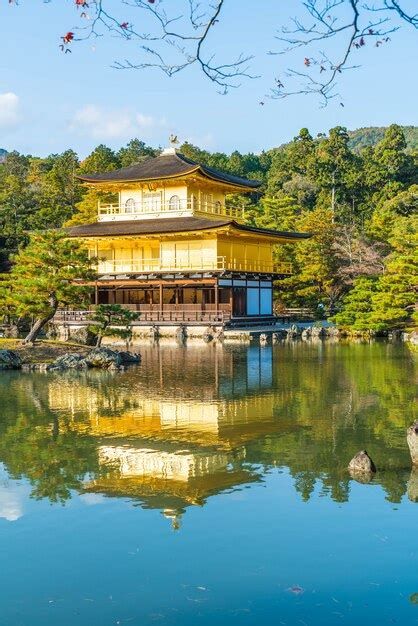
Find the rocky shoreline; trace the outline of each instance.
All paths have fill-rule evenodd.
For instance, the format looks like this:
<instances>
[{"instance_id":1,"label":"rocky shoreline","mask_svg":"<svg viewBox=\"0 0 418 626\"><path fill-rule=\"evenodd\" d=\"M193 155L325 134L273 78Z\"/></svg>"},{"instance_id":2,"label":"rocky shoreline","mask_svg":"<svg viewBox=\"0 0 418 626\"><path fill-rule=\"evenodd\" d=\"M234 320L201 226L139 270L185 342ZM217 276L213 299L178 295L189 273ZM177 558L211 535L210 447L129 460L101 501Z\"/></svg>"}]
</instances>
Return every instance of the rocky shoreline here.
<instances>
[{"instance_id":1,"label":"rocky shoreline","mask_svg":"<svg viewBox=\"0 0 418 626\"><path fill-rule=\"evenodd\" d=\"M25 362L16 350L4 349L0 351L0 370L44 371L42 372L73 370L85 370L95 368L107 370L122 371L127 365L140 363L141 357L139 354L122 351L113 350L106 347L95 348L83 354L79 352L67 352L60 355L50 362L42 361L35 361Z\"/></svg>"},{"instance_id":2,"label":"rocky shoreline","mask_svg":"<svg viewBox=\"0 0 418 626\"><path fill-rule=\"evenodd\" d=\"M0 370L13 369L20 369L24 371L61 371L69 369L80 370L95 368L121 370L127 365L140 362L140 355L122 350L118 350L116 346L95 348L81 343L57 342L41 341L32 346L26 346L18 339L2 339L0 343ZM294 324L288 328L239 331L236 335L227 336L221 328L208 327L198 340L208 344L214 342L234 341L256 343L263 345L296 341L311 342L327 340L338 341L370 341L378 337L369 333L348 334L333 327L316 326L304 327ZM402 341L414 352L418 351L418 331L408 332L398 331L388 334L384 339L391 341ZM174 338L179 345L184 345L188 341L197 337L189 337L185 328L180 327ZM156 344L161 339L155 331L143 338Z\"/></svg>"}]
</instances>

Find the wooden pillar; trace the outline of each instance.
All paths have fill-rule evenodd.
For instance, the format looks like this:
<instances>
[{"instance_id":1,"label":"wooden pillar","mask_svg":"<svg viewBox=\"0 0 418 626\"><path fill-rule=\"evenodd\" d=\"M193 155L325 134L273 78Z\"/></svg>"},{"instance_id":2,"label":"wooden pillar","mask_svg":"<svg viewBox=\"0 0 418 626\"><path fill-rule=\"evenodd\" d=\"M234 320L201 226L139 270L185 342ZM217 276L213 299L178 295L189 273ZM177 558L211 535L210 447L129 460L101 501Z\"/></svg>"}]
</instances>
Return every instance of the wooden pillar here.
<instances>
[{"instance_id":1,"label":"wooden pillar","mask_svg":"<svg viewBox=\"0 0 418 626\"><path fill-rule=\"evenodd\" d=\"M161 282L159 285L159 311L161 316L162 316L163 310L163 286Z\"/></svg>"},{"instance_id":2,"label":"wooden pillar","mask_svg":"<svg viewBox=\"0 0 418 626\"><path fill-rule=\"evenodd\" d=\"M219 305L219 295L218 282L219 281L215 280L214 291L215 289L215 315L218 311Z\"/></svg>"},{"instance_id":3,"label":"wooden pillar","mask_svg":"<svg viewBox=\"0 0 418 626\"><path fill-rule=\"evenodd\" d=\"M98 303L98 285L97 280L95 284L94 297L94 304L97 305Z\"/></svg>"}]
</instances>

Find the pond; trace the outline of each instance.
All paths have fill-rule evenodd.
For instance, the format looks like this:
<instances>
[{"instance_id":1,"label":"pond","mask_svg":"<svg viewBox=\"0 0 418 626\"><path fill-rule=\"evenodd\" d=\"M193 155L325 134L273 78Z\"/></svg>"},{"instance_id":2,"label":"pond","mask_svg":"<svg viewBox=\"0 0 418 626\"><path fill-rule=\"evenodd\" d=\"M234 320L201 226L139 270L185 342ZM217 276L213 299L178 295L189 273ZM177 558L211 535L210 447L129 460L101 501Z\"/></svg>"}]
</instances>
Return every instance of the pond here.
<instances>
[{"instance_id":1,"label":"pond","mask_svg":"<svg viewBox=\"0 0 418 626\"><path fill-rule=\"evenodd\" d=\"M65 626L118 625L223 626L373 624L418 624L418 471L412 471L405 429L413 421L416 386L413 355L402 345L376 342L353 344L295 342L265 347L236 345L143 346L142 363L121 373L96 372L42 373L1 372L0 379L0 484L1 624L7 626ZM377 465L378 473L368 484L352 479L346 468L352 456L365 447Z\"/></svg>"}]
</instances>

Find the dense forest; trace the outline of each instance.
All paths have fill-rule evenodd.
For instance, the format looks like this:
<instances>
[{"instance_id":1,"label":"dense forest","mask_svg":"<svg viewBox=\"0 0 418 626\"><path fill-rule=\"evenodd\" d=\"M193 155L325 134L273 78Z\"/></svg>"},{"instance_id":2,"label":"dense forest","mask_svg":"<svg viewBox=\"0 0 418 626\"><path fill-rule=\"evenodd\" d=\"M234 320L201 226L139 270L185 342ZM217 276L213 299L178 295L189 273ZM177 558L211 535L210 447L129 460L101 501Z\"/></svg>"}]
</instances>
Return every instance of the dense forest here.
<instances>
[{"instance_id":1,"label":"dense forest","mask_svg":"<svg viewBox=\"0 0 418 626\"><path fill-rule=\"evenodd\" d=\"M349 146L356 152L358 152L364 148L376 145L380 141L382 140L387 129L386 127L365 127L348 132L350 139ZM418 126L401 126L402 130L404 134L406 143L406 151L411 152L418 150Z\"/></svg>"},{"instance_id":2,"label":"dense forest","mask_svg":"<svg viewBox=\"0 0 418 626\"><path fill-rule=\"evenodd\" d=\"M340 327L361 331L381 331L412 326L417 320L416 306L418 250L418 157L416 128L393 125L386 129L371 128L352 133L341 127L332 128L328 134L314 137L304 128L289 144L258 154L208 152L186 142L180 147L181 152L194 160L231 173L262 181L261 191L250 196L230 196L229 202L246 206L246 220L252 224L280 230L301 230L313 233L311 239L297 245L281 246L277 252L278 260L290 260L294 266L294 275L281 283L277 295L277 307L310 307L318 317L332 316ZM134 138L117 152L101 144L82 162L72 150L42 158L11 152L0 165L0 240L2 269L7 271L11 255L26 242L28 231L90 222L96 219L98 192L82 188L76 174L108 171L152 157L160 151Z\"/></svg>"}]
</instances>

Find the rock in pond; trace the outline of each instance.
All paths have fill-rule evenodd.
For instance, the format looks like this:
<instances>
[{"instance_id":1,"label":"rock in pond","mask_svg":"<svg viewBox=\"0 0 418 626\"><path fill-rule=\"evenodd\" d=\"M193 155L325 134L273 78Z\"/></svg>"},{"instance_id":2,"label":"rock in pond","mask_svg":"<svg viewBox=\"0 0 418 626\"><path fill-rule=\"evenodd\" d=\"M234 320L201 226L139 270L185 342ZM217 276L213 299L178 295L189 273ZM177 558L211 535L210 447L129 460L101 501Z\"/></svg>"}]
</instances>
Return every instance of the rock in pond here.
<instances>
[{"instance_id":1,"label":"rock in pond","mask_svg":"<svg viewBox=\"0 0 418 626\"><path fill-rule=\"evenodd\" d=\"M137 353L133 353L125 351L119 351L118 353L120 356L122 360L122 365L132 364L139 363L141 360L141 355Z\"/></svg>"},{"instance_id":2,"label":"rock in pond","mask_svg":"<svg viewBox=\"0 0 418 626\"><path fill-rule=\"evenodd\" d=\"M322 338L326 337L326 330L324 327L318 326L313 326L311 330L311 333L312 337L318 338Z\"/></svg>"},{"instance_id":3,"label":"rock in pond","mask_svg":"<svg viewBox=\"0 0 418 626\"><path fill-rule=\"evenodd\" d=\"M308 327L302 330L301 338L302 340L306 340L310 338L312 334L312 329Z\"/></svg>"},{"instance_id":4,"label":"rock in pond","mask_svg":"<svg viewBox=\"0 0 418 626\"><path fill-rule=\"evenodd\" d=\"M418 467L418 419L408 428L407 433L407 440L410 451L411 456L413 465Z\"/></svg>"},{"instance_id":5,"label":"rock in pond","mask_svg":"<svg viewBox=\"0 0 418 626\"><path fill-rule=\"evenodd\" d=\"M101 348L96 348L89 352L85 358L85 361L88 367L107 369L112 369L119 368L125 364L136 363L140 363L140 356L136 354L132 354L128 352L123 352L115 351L105 347L99 347Z\"/></svg>"},{"instance_id":6,"label":"rock in pond","mask_svg":"<svg viewBox=\"0 0 418 626\"><path fill-rule=\"evenodd\" d=\"M209 343L214 340L215 334L215 333L214 329L210 326L208 326L205 330L202 336L202 340L206 343Z\"/></svg>"},{"instance_id":7,"label":"rock in pond","mask_svg":"<svg viewBox=\"0 0 418 626\"><path fill-rule=\"evenodd\" d=\"M87 369L88 366L83 355L76 353L66 353L55 360L52 364L47 367L48 370L54 370L77 369Z\"/></svg>"},{"instance_id":8,"label":"rock in pond","mask_svg":"<svg viewBox=\"0 0 418 626\"><path fill-rule=\"evenodd\" d=\"M15 352L11 350L0 350L0 370L21 369L22 361L19 355Z\"/></svg>"},{"instance_id":9,"label":"rock in pond","mask_svg":"<svg viewBox=\"0 0 418 626\"><path fill-rule=\"evenodd\" d=\"M302 329L298 326L296 324L292 324L288 330L287 331L287 338L289 339L293 339L301 336L302 332Z\"/></svg>"},{"instance_id":10,"label":"rock in pond","mask_svg":"<svg viewBox=\"0 0 418 626\"><path fill-rule=\"evenodd\" d=\"M149 337L154 341L158 341L158 340L160 337L160 331L158 326L154 325L152 325L149 330Z\"/></svg>"},{"instance_id":11,"label":"rock in pond","mask_svg":"<svg viewBox=\"0 0 418 626\"><path fill-rule=\"evenodd\" d=\"M286 339L287 337L287 330L283 329L279 329L272 333L272 342L275 343Z\"/></svg>"},{"instance_id":12,"label":"rock in pond","mask_svg":"<svg viewBox=\"0 0 418 626\"><path fill-rule=\"evenodd\" d=\"M325 336L329 337L330 338L339 338L341 335L341 333L339 329L335 327L331 326L330 327L324 328Z\"/></svg>"},{"instance_id":13,"label":"rock in pond","mask_svg":"<svg viewBox=\"0 0 418 626\"><path fill-rule=\"evenodd\" d=\"M91 331L89 327L79 327L81 328L71 329L70 332L69 340L73 342L89 346L94 346L97 340L97 336Z\"/></svg>"},{"instance_id":14,"label":"rock in pond","mask_svg":"<svg viewBox=\"0 0 418 626\"><path fill-rule=\"evenodd\" d=\"M84 370L88 368L115 369L123 369L124 365L136 363L140 362L140 355L122 351L116 351L103 347L92 349L86 356L78 353L67 353L59 357L51 365L42 364L48 371L72 369ZM35 369L45 369L40 367Z\"/></svg>"},{"instance_id":15,"label":"rock in pond","mask_svg":"<svg viewBox=\"0 0 418 626\"><path fill-rule=\"evenodd\" d=\"M374 463L368 454L366 450L362 450L356 454L350 462L348 468L352 472L358 474L368 474L376 472L376 467Z\"/></svg>"},{"instance_id":16,"label":"rock in pond","mask_svg":"<svg viewBox=\"0 0 418 626\"><path fill-rule=\"evenodd\" d=\"M186 326L182 325L177 329L176 334L176 339L178 343L183 344L186 342L187 338L187 331Z\"/></svg>"}]
</instances>

